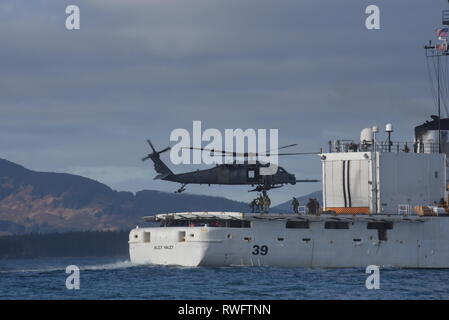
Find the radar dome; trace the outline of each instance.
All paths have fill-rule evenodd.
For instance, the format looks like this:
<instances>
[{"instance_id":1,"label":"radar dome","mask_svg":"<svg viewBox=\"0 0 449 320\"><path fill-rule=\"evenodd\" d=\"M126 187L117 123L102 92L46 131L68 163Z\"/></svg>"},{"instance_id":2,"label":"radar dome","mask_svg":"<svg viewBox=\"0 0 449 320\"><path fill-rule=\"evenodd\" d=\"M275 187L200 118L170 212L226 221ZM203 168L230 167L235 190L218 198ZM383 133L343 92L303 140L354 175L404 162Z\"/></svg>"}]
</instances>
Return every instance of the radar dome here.
<instances>
[{"instance_id":1,"label":"radar dome","mask_svg":"<svg viewBox=\"0 0 449 320\"><path fill-rule=\"evenodd\" d=\"M373 141L373 132L372 128L365 128L361 131L360 138L360 142L363 143L372 143Z\"/></svg>"}]
</instances>

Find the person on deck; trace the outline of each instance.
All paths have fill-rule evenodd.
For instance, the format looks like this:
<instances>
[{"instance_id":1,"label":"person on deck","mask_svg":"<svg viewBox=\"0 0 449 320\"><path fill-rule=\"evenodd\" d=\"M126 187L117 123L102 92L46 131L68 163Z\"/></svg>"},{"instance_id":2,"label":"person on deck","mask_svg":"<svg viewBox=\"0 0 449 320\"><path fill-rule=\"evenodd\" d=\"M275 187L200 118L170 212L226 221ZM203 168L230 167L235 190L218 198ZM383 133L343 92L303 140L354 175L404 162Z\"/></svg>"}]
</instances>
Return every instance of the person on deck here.
<instances>
[{"instance_id":1,"label":"person on deck","mask_svg":"<svg viewBox=\"0 0 449 320\"><path fill-rule=\"evenodd\" d=\"M292 204L293 210L295 213L299 213L299 206L300 204L298 200L296 199L298 198L293 197L291 204Z\"/></svg>"}]
</instances>

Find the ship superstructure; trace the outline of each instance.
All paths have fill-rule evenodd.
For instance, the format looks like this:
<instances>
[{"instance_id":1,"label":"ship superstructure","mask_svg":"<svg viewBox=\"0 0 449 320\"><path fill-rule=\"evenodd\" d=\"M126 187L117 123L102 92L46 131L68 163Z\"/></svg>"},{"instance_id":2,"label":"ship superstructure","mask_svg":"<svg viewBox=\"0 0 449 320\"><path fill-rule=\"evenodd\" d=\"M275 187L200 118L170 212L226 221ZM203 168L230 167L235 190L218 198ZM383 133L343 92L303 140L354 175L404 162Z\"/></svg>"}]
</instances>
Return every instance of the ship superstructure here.
<instances>
[{"instance_id":1,"label":"ship superstructure","mask_svg":"<svg viewBox=\"0 0 449 320\"><path fill-rule=\"evenodd\" d=\"M323 190L323 204L326 210L335 212L339 214L378 214L385 213L389 214L402 213L408 214L418 206L435 207L444 203L446 199L447 178L446 153L439 153L438 141L435 137L435 130L431 128L436 119L416 128L416 135L413 142L391 142L392 125L388 124L385 128L390 138L385 142L376 141L377 127L362 129L359 142L338 140L329 142L329 152L321 154ZM441 143L444 150L449 151L448 140ZM449 132L442 129L443 134Z\"/></svg>"}]
</instances>

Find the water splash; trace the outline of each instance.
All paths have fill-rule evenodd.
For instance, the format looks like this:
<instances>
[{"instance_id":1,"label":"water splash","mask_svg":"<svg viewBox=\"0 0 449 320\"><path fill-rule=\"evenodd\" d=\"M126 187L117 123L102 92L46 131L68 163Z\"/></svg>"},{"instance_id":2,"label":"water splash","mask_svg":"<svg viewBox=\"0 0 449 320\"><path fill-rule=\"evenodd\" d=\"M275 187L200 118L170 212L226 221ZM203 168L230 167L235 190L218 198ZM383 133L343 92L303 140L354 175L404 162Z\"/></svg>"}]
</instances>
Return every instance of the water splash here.
<instances>
[{"instance_id":1,"label":"water splash","mask_svg":"<svg viewBox=\"0 0 449 320\"><path fill-rule=\"evenodd\" d=\"M46 267L42 268L38 268L22 269L0 270L0 273L34 273L53 272L58 271L65 270L65 267Z\"/></svg>"},{"instance_id":2,"label":"water splash","mask_svg":"<svg viewBox=\"0 0 449 320\"><path fill-rule=\"evenodd\" d=\"M80 266L80 270L111 270L128 268L138 266L138 264L135 264L128 260L123 260L125 261L120 261L111 263L95 265Z\"/></svg>"},{"instance_id":3,"label":"water splash","mask_svg":"<svg viewBox=\"0 0 449 320\"><path fill-rule=\"evenodd\" d=\"M75 263L70 263L70 265L77 265L81 271L86 270L84 271L95 270L111 270L128 268L138 266L137 264L133 264L130 260L126 260L119 261L110 263L91 265L81 265L83 264L78 265ZM69 264L65 265L55 266L44 266L36 268L11 269L7 268L3 270L0 269L0 274L3 273L42 273L61 272L65 272L66 268Z\"/></svg>"}]
</instances>

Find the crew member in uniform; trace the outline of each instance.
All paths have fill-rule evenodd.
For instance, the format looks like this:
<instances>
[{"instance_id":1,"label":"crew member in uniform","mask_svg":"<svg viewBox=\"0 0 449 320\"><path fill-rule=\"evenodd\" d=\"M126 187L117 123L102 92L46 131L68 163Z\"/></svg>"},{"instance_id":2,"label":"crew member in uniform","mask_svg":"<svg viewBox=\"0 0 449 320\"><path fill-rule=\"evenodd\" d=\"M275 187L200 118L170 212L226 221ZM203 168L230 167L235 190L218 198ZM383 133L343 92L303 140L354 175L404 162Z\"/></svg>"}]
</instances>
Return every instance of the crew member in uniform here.
<instances>
[{"instance_id":1,"label":"crew member in uniform","mask_svg":"<svg viewBox=\"0 0 449 320\"><path fill-rule=\"evenodd\" d=\"M271 204L271 200L268 196L267 192L264 190L262 194L263 208L263 213L268 213Z\"/></svg>"},{"instance_id":2,"label":"crew member in uniform","mask_svg":"<svg viewBox=\"0 0 449 320\"><path fill-rule=\"evenodd\" d=\"M307 204L308 213L311 214L318 214L319 212L320 205L318 201L315 199L309 198L309 200Z\"/></svg>"},{"instance_id":3,"label":"crew member in uniform","mask_svg":"<svg viewBox=\"0 0 449 320\"><path fill-rule=\"evenodd\" d=\"M259 212L262 213L264 212L265 205L265 201L263 196L262 195L261 193L258 198L259 208Z\"/></svg>"},{"instance_id":4,"label":"crew member in uniform","mask_svg":"<svg viewBox=\"0 0 449 320\"><path fill-rule=\"evenodd\" d=\"M300 204L296 197L293 197L291 204L292 204L293 210L295 213L299 213L299 206Z\"/></svg>"}]
</instances>

